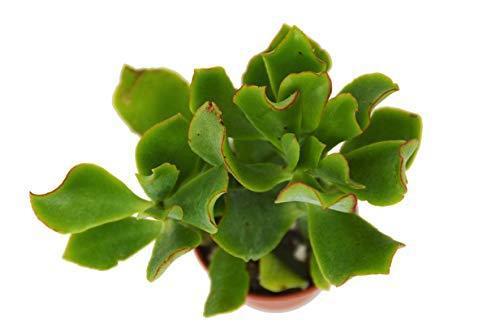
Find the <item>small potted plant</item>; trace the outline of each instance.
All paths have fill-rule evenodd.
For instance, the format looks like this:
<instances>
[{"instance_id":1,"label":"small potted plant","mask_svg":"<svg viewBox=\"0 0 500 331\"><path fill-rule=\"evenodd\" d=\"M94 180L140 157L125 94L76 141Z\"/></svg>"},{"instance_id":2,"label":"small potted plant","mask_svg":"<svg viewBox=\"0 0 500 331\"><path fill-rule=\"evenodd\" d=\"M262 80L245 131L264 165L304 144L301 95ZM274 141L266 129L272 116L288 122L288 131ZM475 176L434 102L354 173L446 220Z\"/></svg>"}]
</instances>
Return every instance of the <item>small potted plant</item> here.
<instances>
[{"instance_id":1,"label":"small potted plant","mask_svg":"<svg viewBox=\"0 0 500 331\"><path fill-rule=\"evenodd\" d=\"M400 109L386 107L373 110L377 104L399 88L392 80L380 73L369 74L356 78L332 98L332 84L328 74L332 62L328 53L296 27L284 25L266 50L251 59L242 80L243 85L236 90L222 67L195 70L190 84L174 72L166 69L135 69L125 65L113 99L114 107L130 128L141 137L135 151L138 180L150 200L139 198L119 180L95 164L80 164L71 169L62 184L53 191L42 195L30 194L32 207L37 217L51 229L70 236L64 255L65 259L83 266L101 270L112 268L154 240L152 255L147 268L147 280L153 281L160 277L175 259L193 249L207 270L212 283L203 314L209 316L234 310L246 303L264 310L281 311L298 307L332 284L338 287L354 276L373 274L388 274L394 253L403 245L379 231L357 214L357 199L379 206L391 205L401 201L407 189L406 171L414 160L421 137L421 120L419 116Z\"/></svg>"}]
</instances>

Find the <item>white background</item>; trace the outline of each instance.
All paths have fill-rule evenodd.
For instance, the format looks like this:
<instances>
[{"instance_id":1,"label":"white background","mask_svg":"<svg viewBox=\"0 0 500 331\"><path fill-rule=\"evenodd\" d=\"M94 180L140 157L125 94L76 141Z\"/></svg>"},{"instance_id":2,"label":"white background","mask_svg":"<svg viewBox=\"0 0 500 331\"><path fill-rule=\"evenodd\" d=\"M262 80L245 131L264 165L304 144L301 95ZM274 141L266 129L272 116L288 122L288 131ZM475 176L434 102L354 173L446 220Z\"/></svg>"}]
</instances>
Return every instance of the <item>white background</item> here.
<instances>
[{"instance_id":1,"label":"white background","mask_svg":"<svg viewBox=\"0 0 500 331\"><path fill-rule=\"evenodd\" d=\"M500 265L500 219L498 215L500 90L499 11L492 1L368 1L363 3L355 1L241 1L106 1L2 1L0 5L0 188L2 213L0 232L0 330L188 330L194 327L222 330L258 330L262 328L348 330L499 330ZM223 65L237 86L249 57L265 48L282 23L297 24L333 56L334 93L356 76L377 70L391 76L402 88L383 103L420 113L424 121L424 138L419 156L409 173L409 192L402 203L383 209L362 204L359 213L385 233L407 244L394 258L391 275L357 278L320 296L302 309L284 314L267 314L245 307L232 314L206 319L202 317L203 304L209 288L208 278L191 253L176 261L158 282L150 284L144 277L151 246L109 272L90 271L60 259L67 239L43 226L31 213L27 192L43 193L57 186L71 166L84 161L100 164L141 194L140 186L135 182L133 151L138 138L130 133L111 107L111 96L124 63L139 67L164 66L176 70L189 80L194 68Z\"/></svg>"}]
</instances>

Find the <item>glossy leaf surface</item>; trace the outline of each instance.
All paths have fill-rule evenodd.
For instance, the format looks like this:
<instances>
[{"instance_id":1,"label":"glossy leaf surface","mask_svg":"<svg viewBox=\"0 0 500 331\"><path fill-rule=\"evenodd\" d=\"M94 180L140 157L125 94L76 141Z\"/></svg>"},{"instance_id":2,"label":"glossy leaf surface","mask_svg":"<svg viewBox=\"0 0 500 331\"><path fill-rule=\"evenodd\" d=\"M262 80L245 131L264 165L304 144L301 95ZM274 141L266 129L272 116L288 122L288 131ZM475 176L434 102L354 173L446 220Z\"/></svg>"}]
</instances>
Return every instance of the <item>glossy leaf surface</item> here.
<instances>
[{"instance_id":1,"label":"glossy leaf surface","mask_svg":"<svg viewBox=\"0 0 500 331\"><path fill-rule=\"evenodd\" d=\"M376 110L371 117L370 123L366 130L360 135L344 143L341 150L344 154L361 147L377 142L389 140L404 140L408 141L414 139L421 140L422 130L422 121L419 115L395 108L384 107ZM417 151L415 151L407 163L408 168L415 157Z\"/></svg>"},{"instance_id":2,"label":"glossy leaf surface","mask_svg":"<svg viewBox=\"0 0 500 331\"><path fill-rule=\"evenodd\" d=\"M278 258L272 254L269 254L262 257L259 261L259 284L266 289L273 292L280 292L294 288L305 288L310 284L307 280L298 275L283 262Z\"/></svg>"},{"instance_id":3,"label":"glossy leaf surface","mask_svg":"<svg viewBox=\"0 0 500 331\"><path fill-rule=\"evenodd\" d=\"M63 233L77 233L109 222L113 222L142 211L150 207L151 203L140 198L128 189L123 183L101 167L91 164L80 164L71 169L61 185L52 192L40 195L30 194L31 205L36 215L42 222L55 231Z\"/></svg>"},{"instance_id":4,"label":"glossy leaf surface","mask_svg":"<svg viewBox=\"0 0 500 331\"><path fill-rule=\"evenodd\" d=\"M139 173L143 175L148 175L152 174L152 170L165 163L169 163L175 165L179 171L179 182L183 182L188 177L198 168L199 160L198 156L192 152L188 144L188 122L180 115L176 115L156 125L150 129L143 135L136 148L136 162Z\"/></svg>"},{"instance_id":5,"label":"glossy leaf surface","mask_svg":"<svg viewBox=\"0 0 500 331\"><path fill-rule=\"evenodd\" d=\"M393 141L384 141L365 146L347 154L345 156L349 164L352 179L357 182L363 184L366 188L351 190L362 200L366 200L372 204L381 206L394 204L402 200L407 190L406 166L407 162L418 146L418 141L414 140L408 141L397 140Z\"/></svg>"},{"instance_id":6,"label":"glossy leaf surface","mask_svg":"<svg viewBox=\"0 0 500 331\"><path fill-rule=\"evenodd\" d=\"M294 134L288 133L283 136L281 140L283 152L287 165L287 171L293 171L297 165L299 160L300 154L300 146Z\"/></svg>"},{"instance_id":7,"label":"glossy leaf surface","mask_svg":"<svg viewBox=\"0 0 500 331\"><path fill-rule=\"evenodd\" d=\"M64 259L78 264L83 266L100 270L107 270L117 265L119 261L126 259L138 251L152 241L160 232L162 227L162 223L158 221L143 220L132 218L127 218L122 220L98 226L83 232L71 235L64 253Z\"/></svg>"},{"instance_id":8,"label":"glossy leaf surface","mask_svg":"<svg viewBox=\"0 0 500 331\"><path fill-rule=\"evenodd\" d=\"M124 66L121 75L120 82L114 93L113 100L113 105L124 121L128 124L131 129L137 133L142 134L154 125L179 113L183 114L186 118L190 118L189 105L189 87L186 81L178 74L168 69L147 69L137 70L129 66Z\"/></svg>"},{"instance_id":9,"label":"glossy leaf surface","mask_svg":"<svg viewBox=\"0 0 500 331\"><path fill-rule=\"evenodd\" d=\"M153 250L152 255L147 268L147 278L149 281L153 281L160 277L163 273L174 260L196 247L201 243L201 235L197 232L173 220L167 220L164 225L162 232L157 238Z\"/></svg>"},{"instance_id":10,"label":"glossy leaf surface","mask_svg":"<svg viewBox=\"0 0 500 331\"><path fill-rule=\"evenodd\" d=\"M139 182L148 196L155 201L160 201L166 198L169 193L171 192L175 185L179 174L179 172L175 166L168 163L164 163L158 167L153 169L151 175L144 175L138 174L136 175Z\"/></svg>"},{"instance_id":11,"label":"glossy leaf surface","mask_svg":"<svg viewBox=\"0 0 500 331\"><path fill-rule=\"evenodd\" d=\"M315 137L313 136L308 136L303 142L301 146L300 153L300 157L299 161L298 168L305 169L314 169L318 164L321 158L325 148L325 144L324 144Z\"/></svg>"},{"instance_id":12,"label":"glossy leaf surface","mask_svg":"<svg viewBox=\"0 0 500 331\"><path fill-rule=\"evenodd\" d=\"M210 292L205 304L204 316L208 317L223 313L234 311L244 304L249 288L250 279L246 269L246 263L242 260L231 255L225 252L221 249L217 249L212 257L209 268L209 274L211 282Z\"/></svg>"},{"instance_id":13,"label":"glossy leaf surface","mask_svg":"<svg viewBox=\"0 0 500 331\"><path fill-rule=\"evenodd\" d=\"M223 167L219 166L210 169L200 174L182 185L176 193L163 202L167 211L174 207L181 208L182 212L182 221L193 226L210 233L215 233L217 229L214 218L213 209L215 202L222 194L226 192L228 183L228 177L227 173ZM180 217L170 214L169 217Z\"/></svg>"},{"instance_id":14,"label":"glossy leaf surface","mask_svg":"<svg viewBox=\"0 0 500 331\"><path fill-rule=\"evenodd\" d=\"M318 166L315 170L315 173L322 179L327 182L331 183L336 184L342 187L348 187L354 189L362 189L366 187L361 184L356 182L350 178L350 172L349 165L345 156L339 153L333 153L325 157L320 161Z\"/></svg>"},{"instance_id":15,"label":"glossy leaf surface","mask_svg":"<svg viewBox=\"0 0 500 331\"><path fill-rule=\"evenodd\" d=\"M357 215L327 210L312 206L309 210L309 233L312 246L320 269L325 278L334 285L339 286L346 282L349 278L360 275L379 274L388 274L393 257L398 248L402 247L402 244L383 234Z\"/></svg>"},{"instance_id":16,"label":"glossy leaf surface","mask_svg":"<svg viewBox=\"0 0 500 331\"><path fill-rule=\"evenodd\" d=\"M298 216L298 212L296 208L293 204L287 204L277 205L273 203L276 196L276 190L263 193L256 193L243 189L233 189L228 191L225 200L226 209L223 217L218 225L218 232L212 237L218 245L231 254L245 260L257 260L272 251L278 244L285 234L290 228Z\"/></svg>"}]
</instances>

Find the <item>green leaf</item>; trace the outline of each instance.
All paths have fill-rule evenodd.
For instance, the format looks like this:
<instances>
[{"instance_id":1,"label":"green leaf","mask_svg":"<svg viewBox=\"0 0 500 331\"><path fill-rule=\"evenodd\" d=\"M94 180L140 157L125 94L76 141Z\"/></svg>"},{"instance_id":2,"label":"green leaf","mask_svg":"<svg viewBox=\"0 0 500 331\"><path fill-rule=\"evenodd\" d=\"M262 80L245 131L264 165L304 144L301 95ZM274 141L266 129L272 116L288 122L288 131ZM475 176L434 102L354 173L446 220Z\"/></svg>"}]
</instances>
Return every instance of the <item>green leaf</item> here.
<instances>
[{"instance_id":1,"label":"green leaf","mask_svg":"<svg viewBox=\"0 0 500 331\"><path fill-rule=\"evenodd\" d=\"M362 133L362 130L357 122L356 115L358 111L358 104L355 98L349 94L338 94L334 99L329 100L325 108L319 125L314 135L326 145L327 150L329 150L341 142L352 138Z\"/></svg>"},{"instance_id":2,"label":"green leaf","mask_svg":"<svg viewBox=\"0 0 500 331\"><path fill-rule=\"evenodd\" d=\"M376 105L392 93L399 90L398 85L393 82L390 78L380 73L373 73L360 76L344 87L340 93L349 93L358 101L359 110L356 115L361 128L364 129L368 126L371 112Z\"/></svg>"},{"instance_id":3,"label":"green leaf","mask_svg":"<svg viewBox=\"0 0 500 331\"><path fill-rule=\"evenodd\" d=\"M327 208L344 212L353 212L356 208L357 202L356 198L353 194L345 193L337 189L333 188L325 192L314 188L307 184L300 182L292 182L285 187L279 194L275 201L276 203L295 202L301 202L320 206L325 209Z\"/></svg>"},{"instance_id":4,"label":"green leaf","mask_svg":"<svg viewBox=\"0 0 500 331\"><path fill-rule=\"evenodd\" d=\"M188 122L179 114L178 114L154 126L145 133L139 142L136 148L136 162L139 173L143 175L148 175L152 174L152 170L165 163L169 163L175 165L180 172L178 181L181 183L198 169L199 163L199 157L190 150L188 143Z\"/></svg>"},{"instance_id":5,"label":"green leaf","mask_svg":"<svg viewBox=\"0 0 500 331\"><path fill-rule=\"evenodd\" d=\"M136 177L146 193L152 200L156 201L160 201L166 198L175 186L179 173L178 169L173 165L168 163L164 163L158 167L153 169L151 175L146 175L136 174Z\"/></svg>"},{"instance_id":6,"label":"green leaf","mask_svg":"<svg viewBox=\"0 0 500 331\"><path fill-rule=\"evenodd\" d=\"M69 240L63 257L67 260L83 266L100 270L106 270L116 266L118 262L126 259L131 256L151 242L160 232L163 224L159 221L141 220L129 217L129 218L95 227L84 232L71 235Z\"/></svg>"},{"instance_id":7,"label":"green leaf","mask_svg":"<svg viewBox=\"0 0 500 331\"><path fill-rule=\"evenodd\" d=\"M222 166L218 166L210 169L200 174L182 185L174 195L164 201L165 210L172 212L171 208L174 208L175 214L179 216L178 208L182 208L182 221L193 226L210 233L215 233L217 229L214 218L213 212L213 208L216 201L222 194L226 192L228 183L228 174ZM174 218L180 217L170 214L169 217Z\"/></svg>"},{"instance_id":8,"label":"green leaf","mask_svg":"<svg viewBox=\"0 0 500 331\"><path fill-rule=\"evenodd\" d=\"M188 228L188 227L172 220L167 220L161 233L156 240L153 250L152 255L147 268L147 278L149 281L153 281L159 278L172 262L180 256L186 253L197 246L201 243L201 235L197 232Z\"/></svg>"},{"instance_id":9,"label":"green leaf","mask_svg":"<svg viewBox=\"0 0 500 331\"><path fill-rule=\"evenodd\" d=\"M242 80L243 84L249 85L264 86L270 86L269 80L264 62L262 56L263 53L271 51L285 38L291 28L289 25L284 24L278 32L270 44L264 52L256 55L250 60L246 71L243 75Z\"/></svg>"},{"instance_id":10,"label":"green leaf","mask_svg":"<svg viewBox=\"0 0 500 331\"><path fill-rule=\"evenodd\" d=\"M402 200L407 190L406 168L406 164L408 160L418 147L418 141L414 140L408 141L396 140L394 141L384 141L365 146L355 150L345 155L350 167L351 177L357 182L361 183L366 187L363 189L349 189L353 192L362 200L366 200L372 204L382 206L394 204Z\"/></svg>"},{"instance_id":11,"label":"green leaf","mask_svg":"<svg viewBox=\"0 0 500 331\"><path fill-rule=\"evenodd\" d=\"M283 136L281 140L283 152L287 163L287 171L293 171L297 165L299 160L300 154L300 146L294 134L288 133Z\"/></svg>"},{"instance_id":12,"label":"green leaf","mask_svg":"<svg viewBox=\"0 0 500 331\"><path fill-rule=\"evenodd\" d=\"M324 144L315 137L313 136L308 136L303 142L301 146L300 153L300 157L299 161L298 168L305 170L306 169L314 169L318 164L322 156L323 152L325 148L325 144Z\"/></svg>"},{"instance_id":13,"label":"green leaf","mask_svg":"<svg viewBox=\"0 0 500 331\"><path fill-rule=\"evenodd\" d=\"M328 290L330 289L330 285L329 281L325 278L320 269L315 256L311 253L310 264L310 274L314 284L316 287L322 290Z\"/></svg>"},{"instance_id":14,"label":"green leaf","mask_svg":"<svg viewBox=\"0 0 500 331\"><path fill-rule=\"evenodd\" d=\"M348 163L344 155L337 153L333 153L325 157L320 161L318 166L314 172L322 179L327 182L335 184L341 187L346 187L353 189L362 189L366 187L361 184L356 182L350 178L350 171Z\"/></svg>"},{"instance_id":15,"label":"green leaf","mask_svg":"<svg viewBox=\"0 0 500 331\"><path fill-rule=\"evenodd\" d=\"M96 165L90 164L79 164L70 170L62 184L52 192L40 195L30 193L31 205L37 217L50 228L61 233L77 233L109 222L113 222L149 208L153 204L138 197L121 182L104 169Z\"/></svg>"},{"instance_id":16,"label":"green leaf","mask_svg":"<svg viewBox=\"0 0 500 331\"><path fill-rule=\"evenodd\" d=\"M271 88L277 97L279 88L283 79L292 73L298 73L308 71L319 73L327 70L327 64L317 57L311 44L308 38L304 33L294 26L290 30L282 41L272 50L262 55L267 71Z\"/></svg>"},{"instance_id":17,"label":"green leaf","mask_svg":"<svg viewBox=\"0 0 500 331\"><path fill-rule=\"evenodd\" d=\"M276 195L276 190L263 193L256 193L243 189L230 189L225 197L226 207L225 213L218 226L218 232L212 237L218 245L231 254L247 261L251 259L255 261L272 251L278 244L297 218L299 213L293 204L288 204L278 205L274 204L274 199Z\"/></svg>"},{"instance_id":18,"label":"green leaf","mask_svg":"<svg viewBox=\"0 0 500 331\"><path fill-rule=\"evenodd\" d=\"M289 132L289 128L299 125L298 118L296 113L288 113L287 110L296 100L298 93L294 93L284 100L277 103L271 102L267 97L265 91L265 87L248 86L244 86L237 91L234 97L234 101L240 108L255 128L280 151L282 148L280 140L285 133Z\"/></svg>"},{"instance_id":19,"label":"green leaf","mask_svg":"<svg viewBox=\"0 0 500 331\"><path fill-rule=\"evenodd\" d=\"M292 176L292 174L281 166L271 163L263 163L249 164L242 162L236 158L227 141L223 144L223 154L226 167L236 179L240 183L246 188L251 191L258 192L262 192L269 191L278 184L289 180Z\"/></svg>"},{"instance_id":20,"label":"green leaf","mask_svg":"<svg viewBox=\"0 0 500 331\"><path fill-rule=\"evenodd\" d=\"M244 304L249 288L250 281L248 273L246 269L246 263L242 260L224 252L222 249L217 249L213 255L209 268L209 274L211 282L211 289L205 304L204 312L204 316L208 317L223 313L234 311Z\"/></svg>"},{"instance_id":21,"label":"green leaf","mask_svg":"<svg viewBox=\"0 0 500 331\"><path fill-rule=\"evenodd\" d=\"M388 140L405 140L407 141L415 139L421 142L422 128L422 121L419 115L395 108L384 107L376 110L371 117L370 123L366 130L360 135L344 143L341 150L344 154L364 146L377 142ZM416 155L417 149L406 164L408 169Z\"/></svg>"},{"instance_id":22,"label":"green leaf","mask_svg":"<svg viewBox=\"0 0 500 331\"><path fill-rule=\"evenodd\" d=\"M233 103L232 99L235 92L235 89L225 71L222 67L215 67L204 69L196 69L191 83L190 106L192 113L196 112L202 105L209 101L215 103L222 113L222 117L226 126L228 135L230 137L241 139L257 139L262 138L260 134L248 121L240 109Z\"/></svg>"},{"instance_id":23,"label":"green leaf","mask_svg":"<svg viewBox=\"0 0 500 331\"><path fill-rule=\"evenodd\" d=\"M321 116L332 90L332 83L327 73L318 74L311 72L302 72L288 75L282 82L279 88L278 100L283 100L293 94L298 92L297 100L287 110L287 114L295 114L294 117L297 118L297 125L290 124L291 131L301 135L304 133L311 133L317 128L320 123Z\"/></svg>"},{"instance_id":24,"label":"green leaf","mask_svg":"<svg viewBox=\"0 0 500 331\"><path fill-rule=\"evenodd\" d=\"M166 69L147 69L137 70L129 66L125 65L122 70L120 82L114 93L113 100L113 104L118 113L131 129L138 134L142 134L155 124L179 113L190 119L189 104L189 87L187 83L181 76L174 72Z\"/></svg>"},{"instance_id":25,"label":"green leaf","mask_svg":"<svg viewBox=\"0 0 500 331\"><path fill-rule=\"evenodd\" d=\"M217 166L223 164L223 159L221 150L223 141L225 140L225 129L222 123L221 113L216 105L211 102L205 102L196 112L190 124L188 136L189 145L193 151L205 161L213 166Z\"/></svg>"},{"instance_id":26,"label":"green leaf","mask_svg":"<svg viewBox=\"0 0 500 331\"><path fill-rule=\"evenodd\" d=\"M309 282L295 273L284 263L271 253L262 257L259 261L259 284L266 289L273 292L280 292L294 288L306 288L309 284Z\"/></svg>"},{"instance_id":27,"label":"green leaf","mask_svg":"<svg viewBox=\"0 0 500 331\"><path fill-rule=\"evenodd\" d=\"M233 139L233 145L234 153L238 160L245 163L261 163L268 162L274 160L283 160L279 154L277 149L271 144L267 141L263 140L245 140Z\"/></svg>"},{"instance_id":28,"label":"green leaf","mask_svg":"<svg viewBox=\"0 0 500 331\"><path fill-rule=\"evenodd\" d=\"M319 207L309 206L309 232L312 247L320 269L325 278L331 283L338 287L354 276L374 274L388 274L394 253L403 245L380 232L364 220L355 214L343 213L330 210L323 210Z\"/></svg>"}]
</instances>

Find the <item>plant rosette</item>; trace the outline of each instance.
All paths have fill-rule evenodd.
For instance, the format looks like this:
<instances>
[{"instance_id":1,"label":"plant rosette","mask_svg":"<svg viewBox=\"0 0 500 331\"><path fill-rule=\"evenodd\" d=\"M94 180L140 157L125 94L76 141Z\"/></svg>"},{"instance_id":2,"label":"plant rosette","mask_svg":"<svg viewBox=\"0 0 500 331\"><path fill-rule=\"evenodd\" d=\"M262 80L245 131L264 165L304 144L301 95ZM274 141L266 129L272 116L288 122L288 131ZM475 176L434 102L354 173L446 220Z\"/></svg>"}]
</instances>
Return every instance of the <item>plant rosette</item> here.
<instances>
[{"instance_id":1,"label":"plant rosette","mask_svg":"<svg viewBox=\"0 0 500 331\"><path fill-rule=\"evenodd\" d=\"M354 276L389 273L393 256L403 244L380 232L356 213L358 199L377 206L392 205L402 200L407 190L406 172L413 162L421 140L422 123L418 115L397 108L376 106L399 87L391 79L380 73L366 74L355 79L332 97L332 82L327 73L333 64L328 53L296 27L284 25L264 51L252 57L242 79L242 86L237 90L221 66L195 70L190 84L170 69L136 69L124 65L113 99L115 109L131 130L140 136L135 152L138 180L149 199L140 198L106 170L94 164L80 164L71 169L60 186L47 194L30 194L31 205L37 217L52 230L70 235L63 258L79 265L99 270L111 269L150 243L154 244L146 275L149 282L158 279L177 258L194 249L207 269L212 285L205 304L204 315L210 316L235 310L245 303L263 310L280 311L296 308L311 299L318 291L341 285Z\"/></svg>"}]
</instances>

